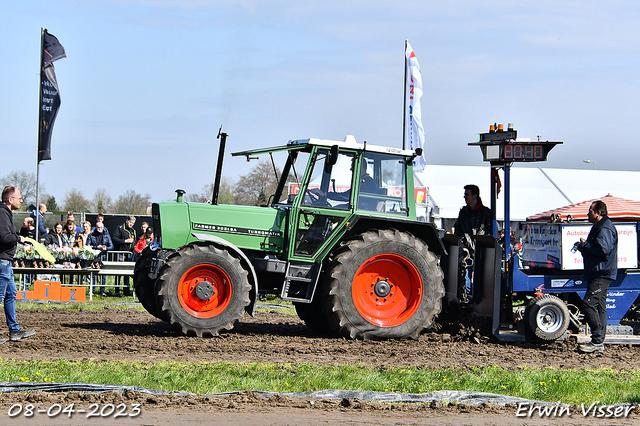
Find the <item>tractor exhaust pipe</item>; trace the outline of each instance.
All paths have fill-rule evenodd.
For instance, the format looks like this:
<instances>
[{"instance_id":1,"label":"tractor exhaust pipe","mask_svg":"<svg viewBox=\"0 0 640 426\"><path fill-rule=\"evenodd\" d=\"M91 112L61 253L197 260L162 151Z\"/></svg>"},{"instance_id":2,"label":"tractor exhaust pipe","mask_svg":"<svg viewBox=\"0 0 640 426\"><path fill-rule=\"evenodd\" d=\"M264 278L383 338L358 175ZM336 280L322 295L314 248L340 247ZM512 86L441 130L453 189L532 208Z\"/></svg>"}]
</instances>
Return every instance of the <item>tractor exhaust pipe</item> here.
<instances>
[{"instance_id":1,"label":"tractor exhaust pipe","mask_svg":"<svg viewBox=\"0 0 640 426\"><path fill-rule=\"evenodd\" d=\"M223 160L226 142L227 135L229 134L222 132L222 126L220 126L218 134L216 139L220 139L220 144L216 172L211 203L213 205L218 205L218 199L220 183L222 170Z\"/></svg>"}]
</instances>

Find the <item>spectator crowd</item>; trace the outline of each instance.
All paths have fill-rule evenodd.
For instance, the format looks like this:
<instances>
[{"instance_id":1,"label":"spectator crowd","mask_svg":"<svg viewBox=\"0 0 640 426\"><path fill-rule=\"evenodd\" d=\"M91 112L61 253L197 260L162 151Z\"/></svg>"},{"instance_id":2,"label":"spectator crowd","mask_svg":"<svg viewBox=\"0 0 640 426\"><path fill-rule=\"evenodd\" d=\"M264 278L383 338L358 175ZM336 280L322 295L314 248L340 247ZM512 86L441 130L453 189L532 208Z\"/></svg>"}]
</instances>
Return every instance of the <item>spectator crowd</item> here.
<instances>
[{"instance_id":1,"label":"spectator crowd","mask_svg":"<svg viewBox=\"0 0 640 426\"><path fill-rule=\"evenodd\" d=\"M40 204L39 209L32 212L30 216L24 219L19 235L39 240L47 247L66 248L79 248L88 247L100 252L99 257L104 260L108 251L118 251L116 261L133 261L154 241L153 231L147 222L142 222L142 234L138 236L135 228L136 216L127 216L124 223L116 228L112 236L104 224L104 215L98 214L94 227L88 220L80 225L76 224L74 214L69 211L66 221L58 221L50 230L44 227L44 215L47 211L46 205ZM125 276L120 286L120 277L116 277L116 296L133 295L129 283L129 277ZM99 290L101 295L105 296L105 277L102 276L102 285Z\"/></svg>"}]
</instances>

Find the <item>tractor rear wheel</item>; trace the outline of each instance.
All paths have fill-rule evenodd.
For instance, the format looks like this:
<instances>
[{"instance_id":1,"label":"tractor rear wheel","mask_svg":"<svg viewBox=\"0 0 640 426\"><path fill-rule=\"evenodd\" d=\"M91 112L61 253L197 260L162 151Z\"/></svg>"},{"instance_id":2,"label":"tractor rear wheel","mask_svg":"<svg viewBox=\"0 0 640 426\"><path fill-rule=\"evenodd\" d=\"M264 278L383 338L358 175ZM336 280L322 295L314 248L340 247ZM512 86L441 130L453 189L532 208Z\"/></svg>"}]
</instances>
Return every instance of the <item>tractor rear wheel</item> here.
<instances>
[{"instance_id":1,"label":"tractor rear wheel","mask_svg":"<svg viewBox=\"0 0 640 426\"><path fill-rule=\"evenodd\" d=\"M187 335L195 335L199 337L217 336L222 330L230 330L243 315L246 307L250 302L249 294L250 288L247 271L241 264L239 259L226 249L210 245L191 244L180 249L170 257L162 268L156 284L157 300L164 319Z\"/></svg>"},{"instance_id":2,"label":"tractor rear wheel","mask_svg":"<svg viewBox=\"0 0 640 426\"><path fill-rule=\"evenodd\" d=\"M433 253L429 251L426 243L407 232L392 229L367 231L344 242L334 253L326 269L327 301L324 305L325 313L332 329L344 336L354 339L370 339L417 338L423 329L432 325L435 317L440 311L444 293L443 274Z\"/></svg>"},{"instance_id":3,"label":"tractor rear wheel","mask_svg":"<svg viewBox=\"0 0 640 426\"><path fill-rule=\"evenodd\" d=\"M549 342L554 341L563 336L567 330L570 322L570 316L569 311L565 303L559 298L549 294L545 294L531 300L525 310L524 317L525 331L527 336L539 342Z\"/></svg>"},{"instance_id":4,"label":"tractor rear wheel","mask_svg":"<svg viewBox=\"0 0 640 426\"><path fill-rule=\"evenodd\" d=\"M133 278L135 293L138 299L142 305L150 314L159 319L163 319L161 312L156 300L155 283L156 281L149 278L147 264L150 259L157 253L146 249L137 261L134 268L134 274Z\"/></svg>"}]
</instances>

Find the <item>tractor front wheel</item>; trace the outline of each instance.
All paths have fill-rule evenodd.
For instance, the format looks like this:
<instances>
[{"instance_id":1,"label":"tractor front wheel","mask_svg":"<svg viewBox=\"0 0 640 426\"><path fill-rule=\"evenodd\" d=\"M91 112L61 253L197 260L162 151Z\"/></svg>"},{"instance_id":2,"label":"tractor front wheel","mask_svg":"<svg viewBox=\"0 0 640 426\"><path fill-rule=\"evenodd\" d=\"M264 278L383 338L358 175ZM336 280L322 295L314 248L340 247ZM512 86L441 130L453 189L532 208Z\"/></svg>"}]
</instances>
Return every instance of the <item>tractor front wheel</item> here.
<instances>
[{"instance_id":1,"label":"tractor front wheel","mask_svg":"<svg viewBox=\"0 0 640 426\"><path fill-rule=\"evenodd\" d=\"M302 319L307 327L317 332L330 332L331 328L322 309L323 299L322 295L317 292L311 303L294 302L293 304L300 319Z\"/></svg>"},{"instance_id":2,"label":"tractor front wheel","mask_svg":"<svg viewBox=\"0 0 640 426\"><path fill-rule=\"evenodd\" d=\"M148 261L157 253L150 250L144 250L134 266L134 274L133 278L135 293L138 299L142 305L150 314L159 319L163 319L161 311L156 300L155 283L156 281L148 277Z\"/></svg>"},{"instance_id":3,"label":"tractor front wheel","mask_svg":"<svg viewBox=\"0 0 640 426\"><path fill-rule=\"evenodd\" d=\"M241 264L240 260L226 249L210 245L191 244L180 249L169 258L161 270L156 284L157 300L164 319L187 335L195 335L199 337L217 336L221 330L230 330L243 315L246 307L250 302L249 294L250 288L247 271Z\"/></svg>"}]
</instances>

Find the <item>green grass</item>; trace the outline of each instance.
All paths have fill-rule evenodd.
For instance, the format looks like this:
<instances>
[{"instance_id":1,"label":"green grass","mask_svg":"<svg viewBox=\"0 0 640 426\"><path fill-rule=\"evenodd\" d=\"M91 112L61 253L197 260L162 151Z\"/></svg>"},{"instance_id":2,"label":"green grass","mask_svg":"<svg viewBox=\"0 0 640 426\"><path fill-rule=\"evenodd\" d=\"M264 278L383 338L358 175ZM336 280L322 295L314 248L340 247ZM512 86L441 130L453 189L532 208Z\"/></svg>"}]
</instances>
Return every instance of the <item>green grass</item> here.
<instances>
[{"instance_id":1,"label":"green grass","mask_svg":"<svg viewBox=\"0 0 640 426\"><path fill-rule=\"evenodd\" d=\"M498 367L473 368L464 370L454 368L430 370L415 368L375 368L349 365L323 366L304 364L222 363L185 363L165 362L153 364L134 362L50 361L0 360L0 380L33 382L90 383L138 386L169 391L184 391L201 394L246 390L257 390L283 392L296 392L327 389L392 392L421 393L441 390L480 391L545 401L571 404L598 401L602 404L640 402L640 372L633 370L594 369L570 370L550 368L519 368L516 372Z\"/></svg>"},{"instance_id":2,"label":"green grass","mask_svg":"<svg viewBox=\"0 0 640 426\"><path fill-rule=\"evenodd\" d=\"M321 366L306 364L220 363L159 363L68 361L25 361L0 359L0 380L34 382L89 383L139 386L147 388L171 391L185 391L200 394L245 390L258 390L280 392L297 392L328 389L417 393L444 390L487 392L544 401L574 404L597 401L601 404L640 402L640 372L636 370L592 369L571 370L550 368L519 368L515 371L497 367L476 367L464 369L453 368L429 370L417 368L373 368L362 365ZM50 309L55 308L92 310L103 309L105 304L128 310L132 305L116 303L138 301L135 297L116 298L95 296L93 301L82 304L49 304L20 302L20 308ZM291 304L271 296L265 303L282 305L277 312L295 315L295 310ZM272 311L271 306L258 311Z\"/></svg>"}]
</instances>

